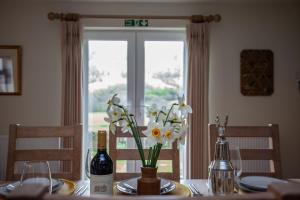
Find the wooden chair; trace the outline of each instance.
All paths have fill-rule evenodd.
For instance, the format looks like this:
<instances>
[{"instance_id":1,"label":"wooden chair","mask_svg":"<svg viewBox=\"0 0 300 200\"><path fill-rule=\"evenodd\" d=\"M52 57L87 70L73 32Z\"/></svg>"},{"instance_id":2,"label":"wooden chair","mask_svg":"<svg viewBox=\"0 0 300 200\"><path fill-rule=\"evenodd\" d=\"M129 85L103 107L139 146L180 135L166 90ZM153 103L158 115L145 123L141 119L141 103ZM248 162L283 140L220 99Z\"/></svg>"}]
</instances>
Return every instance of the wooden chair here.
<instances>
[{"instance_id":1,"label":"wooden chair","mask_svg":"<svg viewBox=\"0 0 300 200\"><path fill-rule=\"evenodd\" d=\"M242 172L242 176L252 175L256 175L271 176L281 178L281 163L280 159L279 136L279 132L278 125L274 124L270 124L267 126L228 126L226 130L225 135L228 141L230 146L239 146L242 161L242 165L243 169ZM214 153L215 145L218 135L218 131L215 124L209 124L209 131L210 155L210 159L213 160L214 158Z\"/></svg>"},{"instance_id":2,"label":"wooden chair","mask_svg":"<svg viewBox=\"0 0 300 200\"><path fill-rule=\"evenodd\" d=\"M132 138L133 140L133 136L129 133L122 133L121 128L122 127L117 127L117 129L115 135L111 133L109 135L109 152L110 156L112 159L114 164L114 168L113 172L114 180L122 180L134 177L136 177L140 176L140 173L134 172L133 173L125 172L123 173L117 172L117 161L120 160L131 160L133 161L140 160L139 154L137 149L117 149L117 138ZM160 155L158 160L171 160L172 162L172 172L170 172L158 173L158 176L167 179L174 180L178 181L180 179L179 164L179 150L178 150L176 142L174 142L171 149L161 149ZM140 130L144 130L147 128L145 127L140 127L139 126ZM148 150L145 150L145 155L148 155ZM140 136L145 137L143 134Z\"/></svg>"},{"instance_id":3,"label":"wooden chair","mask_svg":"<svg viewBox=\"0 0 300 200\"><path fill-rule=\"evenodd\" d=\"M81 158L82 136L82 125L67 126L61 127L29 127L21 126L17 124L12 124L9 128L9 145L7 161L6 178L8 180L17 180L20 178L20 174L15 172L16 162L21 161L31 161L46 160L50 162L53 161L57 161L57 165L61 165L62 161L70 163L70 169L66 170L62 170L62 167L62 166L55 167L61 170L57 172L52 172L52 177L57 178L62 178L74 180L79 180L81 177ZM58 149L46 149L42 148L38 149L18 149L16 144L18 139L30 139L52 138L57 139L58 145L60 138L71 138L71 144L72 148L68 148L62 149L58 147Z\"/></svg>"}]
</instances>

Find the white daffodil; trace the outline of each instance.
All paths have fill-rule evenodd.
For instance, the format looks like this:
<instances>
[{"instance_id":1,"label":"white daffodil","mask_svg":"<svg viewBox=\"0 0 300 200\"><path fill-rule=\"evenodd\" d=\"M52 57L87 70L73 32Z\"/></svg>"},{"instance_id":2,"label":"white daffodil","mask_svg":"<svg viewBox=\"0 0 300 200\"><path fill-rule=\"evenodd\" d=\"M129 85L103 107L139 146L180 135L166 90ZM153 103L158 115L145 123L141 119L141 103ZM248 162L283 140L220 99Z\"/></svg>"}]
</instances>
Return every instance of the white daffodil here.
<instances>
[{"instance_id":1,"label":"white daffodil","mask_svg":"<svg viewBox=\"0 0 300 200\"><path fill-rule=\"evenodd\" d=\"M163 125L160 123L154 122L150 122L148 125L146 130L142 132L147 136L147 141L150 146L152 146L158 143L162 143L163 135Z\"/></svg>"},{"instance_id":2,"label":"white daffodil","mask_svg":"<svg viewBox=\"0 0 300 200\"><path fill-rule=\"evenodd\" d=\"M122 109L118 107L114 106L108 111L109 118L110 117L112 121L112 122L116 122L120 120L122 116Z\"/></svg>"},{"instance_id":3,"label":"white daffodil","mask_svg":"<svg viewBox=\"0 0 300 200\"><path fill-rule=\"evenodd\" d=\"M117 96L117 94L114 94L112 98L109 100L107 104L110 106L114 105L118 105L120 102L120 100Z\"/></svg>"},{"instance_id":4,"label":"white daffodil","mask_svg":"<svg viewBox=\"0 0 300 200\"><path fill-rule=\"evenodd\" d=\"M178 109L180 112L181 113L181 117L185 118L187 117L188 113L192 113L192 108L184 102L184 94L182 97L178 97Z\"/></svg>"},{"instance_id":5,"label":"white daffodil","mask_svg":"<svg viewBox=\"0 0 300 200\"><path fill-rule=\"evenodd\" d=\"M162 122L162 123L166 120L167 114L167 110L166 106L162 106L158 114L157 122Z\"/></svg>"},{"instance_id":6,"label":"white daffodil","mask_svg":"<svg viewBox=\"0 0 300 200\"><path fill-rule=\"evenodd\" d=\"M121 129L122 132L124 133L128 132L132 134L132 130L130 126L130 125L127 120L124 119L119 122L119 123L122 128Z\"/></svg>"},{"instance_id":7,"label":"white daffodil","mask_svg":"<svg viewBox=\"0 0 300 200\"><path fill-rule=\"evenodd\" d=\"M187 125L183 124L179 127L181 128L179 130L176 135L176 136L178 140L179 144L184 145L185 143L187 129Z\"/></svg>"},{"instance_id":8,"label":"white daffodil","mask_svg":"<svg viewBox=\"0 0 300 200\"><path fill-rule=\"evenodd\" d=\"M155 121L158 113L159 113L159 112L158 108L156 104L152 104L151 106L147 108L147 116L150 120L150 122L153 121Z\"/></svg>"},{"instance_id":9,"label":"white daffodil","mask_svg":"<svg viewBox=\"0 0 300 200\"><path fill-rule=\"evenodd\" d=\"M114 124L111 118L104 118L105 121L109 123L109 127L110 133L111 131L114 135L116 130L116 125Z\"/></svg>"},{"instance_id":10,"label":"white daffodil","mask_svg":"<svg viewBox=\"0 0 300 200\"><path fill-rule=\"evenodd\" d=\"M174 111L172 112L171 112L168 118L168 122L169 121L172 123L181 122L181 120L179 116L178 117L178 112Z\"/></svg>"},{"instance_id":11,"label":"white daffodil","mask_svg":"<svg viewBox=\"0 0 300 200\"><path fill-rule=\"evenodd\" d=\"M122 119L121 117L119 121L118 122L119 126L123 127L124 126L127 124L127 120L126 119L122 117Z\"/></svg>"},{"instance_id":12,"label":"white daffodil","mask_svg":"<svg viewBox=\"0 0 300 200\"><path fill-rule=\"evenodd\" d=\"M106 111L109 116L109 112L112 108L113 107L116 105L118 105L120 103L120 99L116 96L118 95L116 93L112 98L108 100L107 105L108 103L107 110Z\"/></svg>"},{"instance_id":13,"label":"white daffodil","mask_svg":"<svg viewBox=\"0 0 300 200\"><path fill-rule=\"evenodd\" d=\"M173 127L172 128L171 123L166 123L164 127L163 128L163 137L164 143L167 141L172 144L176 138L175 135Z\"/></svg>"}]
</instances>

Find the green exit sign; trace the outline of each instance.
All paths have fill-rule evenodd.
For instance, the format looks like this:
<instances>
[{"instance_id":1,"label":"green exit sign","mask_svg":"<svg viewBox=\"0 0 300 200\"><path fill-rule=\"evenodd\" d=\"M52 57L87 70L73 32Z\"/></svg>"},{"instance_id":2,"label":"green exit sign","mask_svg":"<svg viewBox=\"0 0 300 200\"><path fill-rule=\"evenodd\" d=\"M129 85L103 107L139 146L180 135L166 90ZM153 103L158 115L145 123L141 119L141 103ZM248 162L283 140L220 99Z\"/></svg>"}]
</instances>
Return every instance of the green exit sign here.
<instances>
[{"instance_id":1,"label":"green exit sign","mask_svg":"<svg viewBox=\"0 0 300 200\"><path fill-rule=\"evenodd\" d=\"M149 26L148 20L144 19L127 19L125 20L124 21L124 25L127 27L148 27L148 24Z\"/></svg>"}]
</instances>

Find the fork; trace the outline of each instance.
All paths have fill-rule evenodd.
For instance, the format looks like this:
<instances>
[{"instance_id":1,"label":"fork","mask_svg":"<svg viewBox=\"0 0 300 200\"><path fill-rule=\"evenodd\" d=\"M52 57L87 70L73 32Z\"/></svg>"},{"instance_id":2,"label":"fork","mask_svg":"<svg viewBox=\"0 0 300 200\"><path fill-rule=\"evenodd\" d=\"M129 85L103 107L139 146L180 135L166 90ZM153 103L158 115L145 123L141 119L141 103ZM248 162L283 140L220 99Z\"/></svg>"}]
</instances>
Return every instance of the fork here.
<instances>
[{"instance_id":1,"label":"fork","mask_svg":"<svg viewBox=\"0 0 300 200\"><path fill-rule=\"evenodd\" d=\"M193 196L202 196L204 195L200 193L200 192L193 183L189 183L188 186L191 191Z\"/></svg>"},{"instance_id":2,"label":"fork","mask_svg":"<svg viewBox=\"0 0 300 200\"><path fill-rule=\"evenodd\" d=\"M75 190L74 195L75 196L82 196L80 195L84 194L85 190L86 192L87 186L88 185L83 185L79 187Z\"/></svg>"}]
</instances>

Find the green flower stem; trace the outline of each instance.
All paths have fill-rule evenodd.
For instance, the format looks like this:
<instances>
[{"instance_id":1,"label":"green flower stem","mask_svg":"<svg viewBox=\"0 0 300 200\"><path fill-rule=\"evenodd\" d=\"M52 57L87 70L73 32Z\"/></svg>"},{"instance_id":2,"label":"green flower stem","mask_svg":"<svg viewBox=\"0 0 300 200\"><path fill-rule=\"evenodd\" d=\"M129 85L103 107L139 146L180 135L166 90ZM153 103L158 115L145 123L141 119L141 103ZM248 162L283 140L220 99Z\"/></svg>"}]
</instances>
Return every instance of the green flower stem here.
<instances>
[{"instance_id":1,"label":"green flower stem","mask_svg":"<svg viewBox=\"0 0 300 200\"><path fill-rule=\"evenodd\" d=\"M130 118L127 111L123 106L116 104L113 105L117 106L123 110L129 123L129 125L132 131L133 135L134 138L137 145L138 149L142 162L142 163L144 167L146 166L144 152L142 143L140 137L139 130L138 130L135 118L130 116Z\"/></svg>"},{"instance_id":2,"label":"green flower stem","mask_svg":"<svg viewBox=\"0 0 300 200\"><path fill-rule=\"evenodd\" d=\"M172 108L170 108L165 121L164 122L164 126L168 120L169 116L171 112L171 111L175 105L179 105L177 103L173 103L171 107Z\"/></svg>"},{"instance_id":3,"label":"green flower stem","mask_svg":"<svg viewBox=\"0 0 300 200\"><path fill-rule=\"evenodd\" d=\"M142 161L143 166L146 166L144 153L143 148L143 147L140 136L139 131L137 127L133 120L131 116L130 119L131 117L131 122L133 123L130 123L130 126L133 132L133 135L138 148L139 153ZM131 124L135 124L135 125L133 125Z\"/></svg>"},{"instance_id":4,"label":"green flower stem","mask_svg":"<svg viewBox=\"0 0 300 200\"><path fill-rule=\"evenodd\" d=\"M166 115L167 114L162 111L160 111L157 115L155 121L156 123L158 121L160 113L161 114L162 114Z\"/></svg>"},{"instance_id":5,"label":"green flower stem","mask_svg":"<svg viewBox=\"0 0 300 200\"><path fill-rule=\"evenodd\" d=\"M162 145L163 144L159 143L157 145L156 153L155 151L156 154L154 158L153 168L154 167L156 167L157 161L160 153L161 147L162 149Z\"/></svg>"},{"instance_id":6,"label":"green flower stem","mask_svg":"<svg viewBox=\"0 0 300 200\"><path fill-rule=\"evenodd\" d=\"M150 147L148 156L147 165L150 165L151 163L152 149L153 151L152 147Z\"/></svg>"},{"instance_id":7,"label":"green flower stem","mask_svg":"<svg viewBox=\"0 0 300 200\"><path fill-rule=\"evenodd\" d=\"M150 160L150 167L155 167L154 164L155 154L156 156L157 145L155 145L153 146L153 150Z\"/></svg>"},{"instance_id":8,"label":"green flower stem","mask_svg":"<svg viewBox=\"0 0 300 200\"><path fill-rule=\"evenodd\" d=\"M135 132L134 137L135 141L137 145L138 149L142 162L143 166L146 166L144 154L143 148L141 144L139 144L139 141L137 136L138 132L137 135Z\"/></svg>"}]
</instances>

